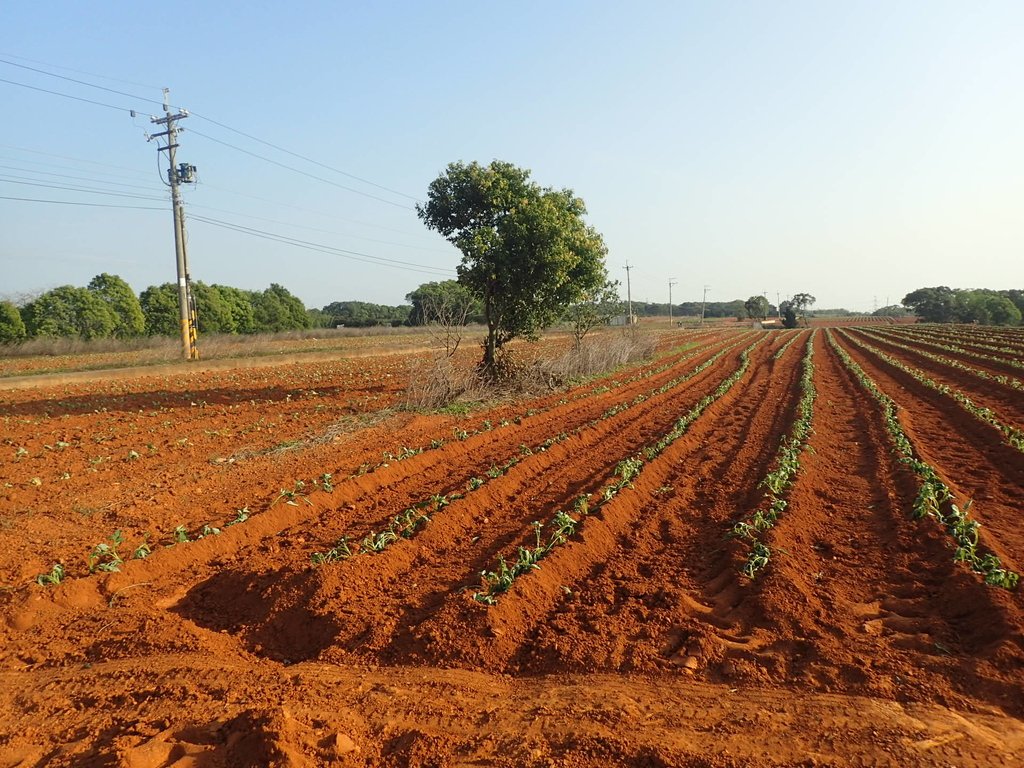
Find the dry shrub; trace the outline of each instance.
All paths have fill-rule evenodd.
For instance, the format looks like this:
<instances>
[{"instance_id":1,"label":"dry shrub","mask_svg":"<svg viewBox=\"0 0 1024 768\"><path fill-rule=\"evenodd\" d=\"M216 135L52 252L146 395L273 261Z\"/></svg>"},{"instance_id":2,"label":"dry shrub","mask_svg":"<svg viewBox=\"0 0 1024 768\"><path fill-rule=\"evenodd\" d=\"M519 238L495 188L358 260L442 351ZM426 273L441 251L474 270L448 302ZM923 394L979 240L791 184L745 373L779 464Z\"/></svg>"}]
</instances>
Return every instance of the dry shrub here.
<instances>
[{"instance_id":1,"label":"dry shrub","mask_svg":"<svg viewBox=\"0 0 1024 768\"><path fill-rule=\"evenodd\" d=\"M415 357L410 360L409 369L408 386L406 392L405 404L407 408L433 410L448 406L460 399L469 400L484 399L486 393L478 374L472 367L458 362L455 358L442 355L431 358Z\"/></svg>"},{"instance_id":2,"label":"dry shrub","mask_svg":"<svg viewBox=\"0 0 1024 768\"><path fill-rule=\"evenodd\" d=\"M405 403L408 408L433 410L449 406L456 402L476 402L558 389L579 380L609 372L624 365L652 358L657 348L657 337L653 335L628 333L604 334L597 338L585 340L579 349L569 349L553 357L529 361L520 350L506 347L498 351L494 374L490 380L485 379L479 368L443 355L435 355L433 359L417 358L410 361L409 381Z\"/></svg>"},{"instance_id":3,"label":"dry shrub","mask_svg":"<svg viewBox=\"0 0 1024 768\"><path fill-rule=\"evenodd\" d=\"M617 335L605 334L593 339L585 339L580 347L569 349L559 356L548 360L542 359L535 362L531 372L532 378L542 381L549 387L555 388L573 381L606 373L624 365L650 359L654 356L658 339L653 335L625 332Z\"/></svg>"}]
</instances>

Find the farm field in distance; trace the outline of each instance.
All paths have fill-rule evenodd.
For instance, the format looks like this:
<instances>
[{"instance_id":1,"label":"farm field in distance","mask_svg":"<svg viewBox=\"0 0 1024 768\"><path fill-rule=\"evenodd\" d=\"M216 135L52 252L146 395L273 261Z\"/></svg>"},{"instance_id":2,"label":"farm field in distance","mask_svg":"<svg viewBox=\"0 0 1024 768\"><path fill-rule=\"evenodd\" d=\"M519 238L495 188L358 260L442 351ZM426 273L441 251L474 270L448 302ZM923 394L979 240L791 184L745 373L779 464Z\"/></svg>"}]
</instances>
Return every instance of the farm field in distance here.
<instances>
[{"instance_id":1,"label":"farm field in distance","mask_svg":"<svg viewBox=\"0 0 1024 768\"><path fill-rule=\"evenodd\" d=\"M256 367L141 369L135 374L0 388L0 766L573 766L1010 765L1024 753L1024 601L1017 579L1024 566L1024 329L882 324L767 331L736 327L660 331L656 357L575 386L468 410L423 414L401 408L416 340L395 336L396 352L367 341L357 356L329 355ZM41 369L25 361L4 374Z\"/></svg>"}]
</instances>

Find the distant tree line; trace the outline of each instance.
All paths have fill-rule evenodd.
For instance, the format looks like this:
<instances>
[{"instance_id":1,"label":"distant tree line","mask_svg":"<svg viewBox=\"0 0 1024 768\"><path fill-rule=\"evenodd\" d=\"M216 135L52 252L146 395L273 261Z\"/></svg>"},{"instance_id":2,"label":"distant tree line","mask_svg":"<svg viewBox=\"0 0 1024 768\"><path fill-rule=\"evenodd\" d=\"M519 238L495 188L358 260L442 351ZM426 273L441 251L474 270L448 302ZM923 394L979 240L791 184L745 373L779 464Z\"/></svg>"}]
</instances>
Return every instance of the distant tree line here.
<instances>
[{"instance_id":1,"label":"distant tree line","mask_svg":"<svg viewBox=\"0 0 1024 768\"><path fill-rule=\"evenodd\" d=\"M122 278L104 273L96 276L85 288L67 285L52 289L18 306L8 301L0 302L0 342L9 343L37 337L76 337L86 339L116 338L125 339L143 336L178 335L180 327L177 285L170 283L148 287L138 297ZM274 284L262 291L245 290L228 286L195 282L192 286L200 333L244 334L302 329L312 327L313 320L301 301L282 286Z\"/></svg>"},{"instance_id":2,"label":"distant tree line","mask_svg":"<svg viewBox=\"0 0 1024 768\"><path fill-rule=\"evenodd\" d=\"M918 289L906 295L902 301L903 306L911 310L923 321L939 323L974 323L982 325L1002 325L1006 326L1021 325L1024 314L1024 290L957 289L941 286Z\"/></svg>"}]
</instances>

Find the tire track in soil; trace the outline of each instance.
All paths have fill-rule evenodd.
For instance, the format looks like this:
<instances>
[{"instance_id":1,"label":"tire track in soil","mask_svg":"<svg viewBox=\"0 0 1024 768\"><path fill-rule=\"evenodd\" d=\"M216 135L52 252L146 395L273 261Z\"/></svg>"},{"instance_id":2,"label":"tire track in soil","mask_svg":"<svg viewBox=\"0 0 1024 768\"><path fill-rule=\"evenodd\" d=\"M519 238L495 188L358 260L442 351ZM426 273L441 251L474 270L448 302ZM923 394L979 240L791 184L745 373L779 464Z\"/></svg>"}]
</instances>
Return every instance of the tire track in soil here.
<instances>
[{"instance_id":1,"label":"tire track in soil","mask_svg":"<svg viewBox=\"0 0 1024 768\"><path fill-rule=\"evenodd\" d=\"M581 491L593 491L611 475L617 463L667 431L677 419L740 365L738 347L680 388L654 397L542 453L536 453L471 495L452 502L411 539L398 541L380 554L360 556L310 572L306 561L293 564L302 570L296 580L314 585L311 591L296 589L294 582L274 592L278 615L263 617L253 636L259 635L260 652L279 658L309 657L309 646L297 649L293 643L272 644L278 623L294 609L308 610L328 621L319 641L332 647L320 657L333 662L357 657L376 661L409 655L407 635L455 595L459 602L469 599L460 590L476 583L480 569L493 565L496 556L522 540L530 519L546 519L557 508L568 508ZM203 624L221 613L227 592L216 583L231 576L225 573L195 588L179 609L186 617ZM261 589L280 579L286 571L278 567L261 579ZM761 348L766 355L769 346L762 341Z\"/></svg>"},{"instance_id":2,"label":"tire track in soil","mask_svg":"<svg viewBox=\"0 0 1024 768\"><path fill-rule=\"evenodd\" d=\"M932 466L941 478L960 499L974 499L970 514L983 525L984 543L1009 567L1018 571L1024 564L1024 533L1020 525L1020 497L1024 482L1024 455L1003 443L1001 434L994 428L977 420L949 398L928 388L909 376L837 335L837 340L845 351L860 365L882 391L900 406L900 422L922 459Z\"/></svg>"},{"instance_id":3,"label":"tire track in soil","mask_svg":"<svg viewBox=\"0 0 1024 768\"><path fill-rule=\"evenodd\" d=\"M767 537L773 556L767 570L749 589L737 613L757 643L746 649L730 649L722 666L730 679L745 683L795 683L818 691L852 693L902 701L938 701L961 707L991 706L1019 717L1024 710L1024 684L1018 671L1024 667L1024 615L1019 600L1005 590L989 587L962 565L954 563L946 534L933 520L915 520L910 516L918 486L910 470L895 460L878 405L855 379L821 335L815 348L815 415L810 444L788 498L789 506Z\"/></svg>"},{"instance_id":4,"label":"tire track in soil","mask_svg":"<svg viewBox=\"0 0 1024 768\"><path fill-rule=\"evenodd\" d=\"M960 391L969 397L977 405L989 408L1003 423L1020 428L1024 423L1024 394L1007 385L975 376L965 371L946 365L920 354L895 346L885 337L865 334L859 328L849 332L854 338L882 349L885 353L911 367L917 368L934 381Z\"/></svg>"},{"instance_id":5,"label":"tire track in soil","mask_svg":"<svg viewBox=\"0 0 1024 768\"><path fill-rule=\"evenodd\" d=\"M417 625L395 659L408 662L478 666L490 669L536 672L549 669L542 659L527 659L526 647L537 647L539 636L549 624L557 636L568 628L556 626L566 603L565 588L590 590L597 575L615 582L614 588L631 580L604 563L623 561L619 548L646 542L660 550L650 561L661 559L659 536L664 522L644 513L662 487L687 482L687 496L696 496L704 483L715 483L715 473L729 468L737 478L772 459L759 449L762 436L780 434L797 401L787 393L795 388L798 372L793 363L796 345L777 363L771 360L771 350L762 347L752 353L749 371L656 460L648 462L633 486L587 517L570 543L559 548L541 562L540 569L522 578L489 609L471 600L468 594L447 596L433 616ZM615 611L602 611L598 620L583 615L571 628L579 636L571 641L573 648L592 657L567 667L591 670L596 666L634 668L607 662L611 655L594 648L596 632L587 632L597 620L612 623L605 634L617 635ZM708 531L708 518L696 522L682 521L684 527L697 529L704 540L692 548L703 551L720 544L725 522ZM660 582L652 591L672 590L678 576L676 565L667 581ZM717 466L701 465L699 459L710 454L718 458ZM663 519L678 517L677 511L659 516ZM693 467L698 467L699 478L689 477ZM565 671L566 665L554 664L554 670ZM566 662L568 654L563 653L558 661ZM645 535L634 533L644 527Z\"/></svg>"}]
</instances>

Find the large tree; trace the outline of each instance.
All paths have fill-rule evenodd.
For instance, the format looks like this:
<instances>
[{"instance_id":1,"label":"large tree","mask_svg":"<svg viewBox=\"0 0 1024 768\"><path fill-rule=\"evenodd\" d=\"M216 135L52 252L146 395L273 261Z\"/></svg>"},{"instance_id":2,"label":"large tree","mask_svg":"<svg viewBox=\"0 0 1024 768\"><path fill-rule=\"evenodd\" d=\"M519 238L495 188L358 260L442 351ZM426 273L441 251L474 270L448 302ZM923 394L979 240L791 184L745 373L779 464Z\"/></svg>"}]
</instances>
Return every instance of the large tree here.
<instances>
[{"instance_id":1,"label":"large tree","mask_svg":"<svg viewBox=\"0 0 1024 768\"><path fill-rule=\"evenodd\" d=\"M148 286L140 295L140 304L145 320L145 330L147 334L152 335L174 336L180 333L180 321L178 289L174 283L165 283L160 285Z\"/></svg>"},{"instance_id":2,"label":"large tree","mask_svg":"<svg viewBox=\"0 0 1024 768\"><path fill-rule=\"evenodd\" d=\"M223 285L214 284L209 287L217 290L221 299L227 307L231 315L231 322L233 326L233 332L241 334L249 334L254 333L256 328L254 303L256 292Z\"/></svg>"},{"instance_id":3,"label":"large tree","mask_svg":"<svg viewBox=\"0 0 1024 768\"><path fill-rule=\"evenodd\" d=\"M27 334L26 328L18 309L11 301L0 301L0 343L6 343L19 342L25 339Z\"/></svg>"},{"instance_id":4,"label":"large tree","mask_svg":"<svg viewBox=\"0 0 1024 768\"><path fill-rule=\"evenodd\" d=\"M275 332L308 328L310 323L304 304L281 285L272 282L269 288L254 296L254 314L257 332Z\"/></svg>"},{"instance_id":5,"label":"large tree","mask_svg":"<svg viewBox=\"0 0 1024 768\"><path fill-rule=\"evenodd\" d=\"M918 289L906 295L902 300L902 304L912 310L918 317L927 322L936 322L941 323L957 321L957 291L945 286L938 286Z\"/></svg>"},{"instance_id":6,"label":"large tree","mask_svg":"<svg viewBox=\"0 0 1024 768\"><path fill-rule=\"evenodd\" d=\"M542 188L529 179L530 172L499 160L488 165L453 163L429 186L426 205L417 205L418 214L428 227L437 231L462 251L462 260L458 268L459 281L482 300L487 333L482 364L484 375L494 377L496 353L503 345L517 337L535 338L538 331L556 321L568 306L605 281L604 259L607 250L600 235L583 221L586 206L571 191Z\"/></svg>"},{"instance_id":7,"label":"large tree","mask_svg":"<svg viewBox=\"0 0 1024 768\"><path fill-rule=\"evenodd\" d=\"M145 320L139 300L131 287L120 276L103 273L94 277L87 286L88 290L107 304L114 315L115 323L111 335L116 338L129 338L143 335L145 331Z\"/></svg>"},{"instance_id":8,"label":"large tree","mask_svg":"<svg viewBox=\"0 0 1024 768\"><path fill-rule=\"evenodd\" d=\"M51 337L76 336L84 339L105 338L111 335L117 323L117 317L109 305L89 289L66 285L45 292L23 309L23 319L30 335Z\"/></svg>"},{"instance_id":9,"label":"large tree","mask_svg":"<svg viewBox=\"0 0 1024 768\"><path fill-rule=\"evenodd\" d=\"M763 295L756 295L751 297L744 303L744 307L749 318L763 320L767 317L770 307L768 300Z\"/></svg>"}]
</instances>

